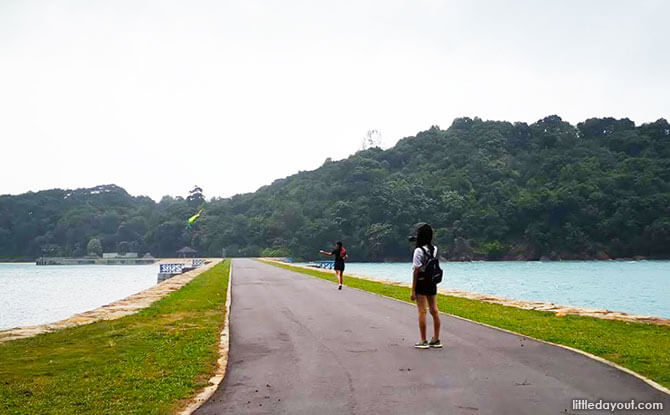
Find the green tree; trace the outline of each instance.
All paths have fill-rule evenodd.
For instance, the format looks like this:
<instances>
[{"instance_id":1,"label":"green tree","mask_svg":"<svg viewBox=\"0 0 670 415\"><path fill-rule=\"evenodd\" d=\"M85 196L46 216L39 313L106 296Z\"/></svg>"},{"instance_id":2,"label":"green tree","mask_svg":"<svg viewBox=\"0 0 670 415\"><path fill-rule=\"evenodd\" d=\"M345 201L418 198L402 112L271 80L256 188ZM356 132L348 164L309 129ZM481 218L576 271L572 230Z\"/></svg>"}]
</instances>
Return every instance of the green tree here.
<instances>
[{"instance_id":1,"label":"green tree","mask_svg":"<svg viewBox=\"0 0 670 415\"><path fill-rule=\"evenodd\" d=\"M201 188L196 185L186 197L164 197L157 203L146 197L133 197L115 184L72 190L59 189L0 196L0 259L33 258L42 254L75 255L86 251L91 238L98 239L103 250L117 250L124 241L132 251L149 252L156 256L171 256L181 247L188 244L203 254L218 255L224 247L229 255L255 255L276 252L305 259L317 258L315 252L341 239L356 260L409 258L410 251L406 238L415 223L422 221L433 224L442 254L459 258L592 258L603 253L615 257L645 256L670 259L670 125L663 119L637 126L630 119L592 118L573 126L554 115L530 124L459 117L445 130L435 126L403 139L387 150L372 146L341 160L325 162L321 167L280 179L251 193L206 201ZM187 231L185 221L202 207L206 213Z\"/></svg>"},{"instance_id":2,"label":"green tree","mask_svg":"<svg viewBox=\"0 0 670 415\"><path fill-rule=\"evenodd\" d=\"M186 199L189 205L193 207L200 207L205 201L202 188L196 185L193 189L189 191L189 194Z\"/></svg>"}]
</instances>

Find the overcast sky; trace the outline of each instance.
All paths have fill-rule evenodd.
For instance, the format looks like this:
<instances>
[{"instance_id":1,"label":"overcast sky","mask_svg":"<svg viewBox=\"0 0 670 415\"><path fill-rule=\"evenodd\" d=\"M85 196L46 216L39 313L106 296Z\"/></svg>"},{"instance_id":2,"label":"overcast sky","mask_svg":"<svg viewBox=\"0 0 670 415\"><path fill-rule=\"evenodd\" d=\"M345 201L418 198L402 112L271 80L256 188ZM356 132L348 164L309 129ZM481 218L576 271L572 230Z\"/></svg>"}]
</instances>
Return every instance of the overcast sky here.
<instances>
[{"instance_id":1,"label":"overcast sky","mask_svg":"<svg viewBox=\"0 0 670 415\"><path fill-rule=\"evenodd\" d=\"M554 113L573 124L594 116L629 117L638 124L670 116L670 23L670 1L508 1L285 1L55 1L0 1L0 195L52 188L74 188L116 183L135 195L145 194L157 200L165 194L184 195L197 183L208 198L252 191L281 177L320 166L326 158L341 159L356 151L368 129L380 130L386 147L435 124L447 128L455 117L468 116L489 119L532 122Z\"/></svg>"}]
</instances>

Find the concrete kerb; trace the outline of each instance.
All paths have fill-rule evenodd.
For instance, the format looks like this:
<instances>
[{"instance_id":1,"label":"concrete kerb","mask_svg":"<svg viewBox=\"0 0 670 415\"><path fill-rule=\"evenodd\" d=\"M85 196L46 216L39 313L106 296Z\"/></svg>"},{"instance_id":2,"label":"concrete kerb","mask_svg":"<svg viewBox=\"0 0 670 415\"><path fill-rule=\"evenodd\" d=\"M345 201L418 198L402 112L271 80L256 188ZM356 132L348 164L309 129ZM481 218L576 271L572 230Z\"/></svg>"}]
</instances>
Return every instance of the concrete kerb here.
<instances>
[{"instance_id":1,"label":"concrete kerb","mask_svg":"<svg viewBox=\"0 0 670 415\"><path fill-rule=\"evenodd\" d=\"M233 264L231 259L229 271L229 279L227 289L224 324L223 328L220 334L219 347L219 357L217 361L217 366L215 372L208 382L208 385L189 401L185 408L178 412L179 415L190 415L206 402L215 392L225 377L227 369L228 358L230 343L230 315L232 296L232 286Z\"/></svg>"},{"instance_id":2,"label":"concrete kerb","mask_svg":"<svg viewBox=\"0 0 670 415\"><path fill-rule=\"evenodd\" d=\"M480 322L440 311L440 313L445 315L507 333L515 335L542 343L562 348L589 358L617 369L641 380L655 389L670 395L670 390L662 385L636 372L605 359L582 350L544 340ZM355 289L364 293L377 295L412 306L413 303L395 298L389 297L374 293L354 287L347 287L350 289ZM299 268L315 270L314 268L304 267L298 265L288 264L280 261L264 259L259 259L259 261L271 264L278 264L287 265ZM364 276L356 275L355 278L366 279L375 282L384 283L380 280L364 278ZM316 269L320 272L325 270Z\"/></svg>"}]
</instances>

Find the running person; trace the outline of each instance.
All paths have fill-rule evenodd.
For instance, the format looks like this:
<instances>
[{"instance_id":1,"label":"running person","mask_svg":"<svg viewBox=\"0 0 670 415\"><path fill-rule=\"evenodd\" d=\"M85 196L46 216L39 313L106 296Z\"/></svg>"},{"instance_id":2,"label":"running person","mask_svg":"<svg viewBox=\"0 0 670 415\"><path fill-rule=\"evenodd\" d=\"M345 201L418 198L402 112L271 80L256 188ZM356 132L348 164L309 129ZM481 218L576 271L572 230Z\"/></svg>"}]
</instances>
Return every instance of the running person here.
<instances>
[{"instance_id":1,"label":"running person","mask_svg":"<svg viewBox=\"0 0 670 415\"><path fill-rule=\"evenodd\" d=\"M416 241L416 246L413 255L413 277L411 295L411 300L416 301L418 310L418 316L421 341L413 346L420 349L437 348L442 347L439 337L441 324L436 302L437 286L432 280L423 274L423 268L428 259L429 253L436 258L438 254L438 248L432 244L433 231L430 225L425 224L418 227L416 237L409 238ZM428 343L426 336L426 310L428 308L433 320L434 335Z\"/></svg>"},{"instance_id":2,"label":"running person","mask_svg":"<svg viewBox=\"0 0 670 415\"><path fill-rule=\"evenodd\" d=\"M334 269L338 278L338 282L339 284L338 289L341 290L343 281L343 274L345 267L344 260L348 258L346 251L343 247L342 242L338 241L332 251L319 250L319 253L330 256L334 256Z\"/></svg>"}]
</instances>

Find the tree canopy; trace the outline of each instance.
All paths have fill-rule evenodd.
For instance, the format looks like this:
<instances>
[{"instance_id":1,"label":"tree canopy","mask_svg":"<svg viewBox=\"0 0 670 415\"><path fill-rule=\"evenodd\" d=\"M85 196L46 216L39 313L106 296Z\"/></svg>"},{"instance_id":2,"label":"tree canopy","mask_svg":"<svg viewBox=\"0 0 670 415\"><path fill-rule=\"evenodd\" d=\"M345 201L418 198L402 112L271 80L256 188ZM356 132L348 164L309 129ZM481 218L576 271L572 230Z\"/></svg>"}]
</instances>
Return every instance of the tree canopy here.
<instances>
[{"instance_id":1,"label":"tree canopy","mask_svg":"<svg viewBox=\"0 0 670 415\"><path fill-rule=\"evenodd\" d=\"M670 258L670 124L664 119L638 126L629 119L591 118L574 126L553 115L531 124L481 120L477 118L457 118L446 131L435 126L412 137L403 138L391 149L368 148L340 161L327 160L320 168L280 179L252 193L206 200L202 189L196 185L186 198L165 196L158 204L146 196L133 197L116 185L74 190L57 189L12 196L0 196L0 258L12 259L51 255L86 255L90 241L97 238L106 252L121 249L171 257L179 247L190 245L204 255L220 255L223 248L229 256L273 255L312 259L318 250L342 239L353 260L407 259L409 248L407 237L417 222L432 223L441 252L452 259L503 259L643 257ZM186 219L203 207L204 213L192 227L186 227Z\"/></svg>"}]
</instances>

